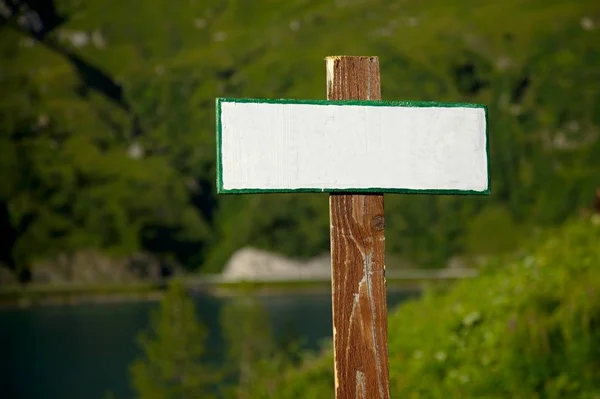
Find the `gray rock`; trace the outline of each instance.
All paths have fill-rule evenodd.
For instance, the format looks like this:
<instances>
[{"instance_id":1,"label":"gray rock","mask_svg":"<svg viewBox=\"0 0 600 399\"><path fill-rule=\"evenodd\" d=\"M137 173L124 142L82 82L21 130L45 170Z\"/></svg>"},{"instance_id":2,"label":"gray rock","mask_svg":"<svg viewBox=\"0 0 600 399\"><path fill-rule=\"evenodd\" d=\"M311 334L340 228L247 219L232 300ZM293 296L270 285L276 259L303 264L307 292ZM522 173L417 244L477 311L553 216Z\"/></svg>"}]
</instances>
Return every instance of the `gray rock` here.
<instances>
[{"instance_id":1,"label":"gray rock","mask_svg":"<svg viewBox=\"0 0 600 399\"><path fill-rule=\"evenodd\" d=\"M244 248L235 252L226 265L221 275L223 279L233 281L273 280L304 279L329 279L331 275L330 260L330 255L326 254L304 262L282 256L266 251L253 248Z\"/></svg>"},{"instance_id":2,"label":"gray rock","mask_svg":"<svg viewBox=\"0 0 600 399\"><path fill-rule=\"evenodd\" d=\"M54 258L35 263L31 268L31 280L35 283L125 283L139 281L155 281L160 279L165 273L164 267L158 259L150 254L138 253L123 258L113 258L99 252L88 250L82 250L68 255L64 254Z\"/></svg>"}]
</instances>

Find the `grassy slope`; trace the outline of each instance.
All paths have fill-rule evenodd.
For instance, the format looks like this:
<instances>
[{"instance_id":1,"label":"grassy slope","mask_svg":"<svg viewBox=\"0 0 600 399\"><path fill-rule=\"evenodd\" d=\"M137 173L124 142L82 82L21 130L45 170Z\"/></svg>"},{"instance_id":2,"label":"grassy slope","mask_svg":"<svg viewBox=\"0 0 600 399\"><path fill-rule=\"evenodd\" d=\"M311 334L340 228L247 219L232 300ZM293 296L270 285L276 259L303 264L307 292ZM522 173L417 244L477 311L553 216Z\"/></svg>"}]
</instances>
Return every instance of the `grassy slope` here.
<instances>
[{"instance_id":1,"label":"grassy slope","mask_svg":"<svg viewBox=\"0 0 600 399\"><path fill-rule=\"evenodd\" d=\"M429 297L400 308L390 317L389 327L392 337L389 347L393 388L400 396L423 397L530 397L584 397L600 393L600 294L600 219L596 217L595 221L586 220L569 223L558 231L546 234L545 239L527 249L512 261L506 262L500 260L481 278L460 283L447 295Z\"/></svg>"},{"instance_id":2,"label":"grassy slope","mask_svg":"<svg viewBox=\"0 0 600 399\"><path fill-rule=\"evenodd\" d=\"M593 398L600 394L600 260L600 218L583 220L572 222L545 237L511 260L498 259L482 277L459 283L447 293L430 295L406 303L390 313L388 318L391 396L413 398L537 398ZM250 396L254 398L271 397L267 387L275 385L277 398L311 398L332 397L333 378L331 349L325 349L323 354L306 358L300 367L289 370L278 377L268 376L262 381L257 381Z\"/></svg>"}]
</instances>

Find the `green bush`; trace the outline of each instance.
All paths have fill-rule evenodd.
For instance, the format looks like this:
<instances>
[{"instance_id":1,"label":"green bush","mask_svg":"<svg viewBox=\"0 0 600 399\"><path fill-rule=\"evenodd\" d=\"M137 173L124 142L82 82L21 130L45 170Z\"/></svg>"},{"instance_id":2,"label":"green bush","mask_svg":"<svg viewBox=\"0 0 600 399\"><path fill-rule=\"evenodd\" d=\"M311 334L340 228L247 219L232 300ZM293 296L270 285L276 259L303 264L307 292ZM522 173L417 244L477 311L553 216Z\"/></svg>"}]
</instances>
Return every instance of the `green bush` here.
<instances>
[{"instance_id":1,"label":"green bush","mask_svg":"<svg viewBox=\"0 0 600 399\"><path fill-rule=\"evenodd\" d=\"M600 398L600 218L572 221L559 230L546 233L523 252L507 262L499 258L489 264L478 278L461 282L445 293L427 293L421 298L402 305L388 316L391 396L402 398ZM300 366L281 373L280 391L273 398L317 398L333 396L332 358L330 349L324 355L308 358Z\"/></svg>"},{"instance_id":2,"label":"green bush","mask_svg":"<svg viewBox=\"0 0 600 399\"><path fill-rule=\"evenodd\" d=\"M591 398L600 393L600 222L587 220L573 221L556 232L548 233L546 238L503 267L489 267L479 279L463 282L444 295L426 295L423 299L401 306L389 319L389 345L392 388L397 397L430 397L565 398Z\"/></svg>"},{"instance_id":3,"label":"green bush","mask_svg":"<svg viewBox=\"0 0 600 399\"><path fill-rule=\"evenodd\" d=\"M390 384L392 397L415 398L600 398L600 216L571 221L558 230L547 231L535 239L517 255L495 257L485 266L480 277L458 283L447 292L426 292L423 297L406 303L389 314L388 335L390 362ZM193 306L179 285L173 285L161 303L160 316L155 315L152 338L146 334L140 340L147 356L132 365L133 383L141 397L151 397L158 392L172 393L184 388L192 396L214 383L225 397L248 398L333 398L333 362L330 344L319 353L298 353L294 345L277 352L272 345L272 338L265 329L264 314L248 299L233 304L221 314L232 369L212 370L202 365L205 331L194 318ZM188 386L179 386L182 377L175 370L191 372Z\"/></svg>"}]
</instances>

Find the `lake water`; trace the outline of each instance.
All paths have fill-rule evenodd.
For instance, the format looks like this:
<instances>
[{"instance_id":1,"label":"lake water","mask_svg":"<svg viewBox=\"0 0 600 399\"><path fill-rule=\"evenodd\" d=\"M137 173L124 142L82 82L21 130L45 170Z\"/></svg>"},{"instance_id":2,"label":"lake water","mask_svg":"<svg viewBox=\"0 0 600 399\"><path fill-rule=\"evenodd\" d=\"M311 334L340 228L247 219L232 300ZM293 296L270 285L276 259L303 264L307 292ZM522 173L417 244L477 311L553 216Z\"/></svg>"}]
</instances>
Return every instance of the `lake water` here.
<instances>
[{"instance_id":1,"label":"lake water","mask_svg":"<svg viewBox=\"0 0 600 399\"><path fill-rule=\"evenodd\" d=\"M136 334L147 326L150 311L158 306L156 302L132 302L126 303L88 304L57 306L44 306L21 309L0 309L0 398L7 399L71 398L100 399L109 390L118 398L131 398L133 394L129 386L128 365L141 353L135 342ZM255 297L266 314L275 338L291 334L302 339L305 349L316 349L322 340L331 338L331 298L328 292L323 293L272 295ZM212 350L208 355L215 363L221 360L225 349L220 334L219 316L221 310L233 298L194 294L200 318L211 331L207 347ZM391 290L388 294L388 307L393 306L415 294Z\"/></svg>"}]
</instances>

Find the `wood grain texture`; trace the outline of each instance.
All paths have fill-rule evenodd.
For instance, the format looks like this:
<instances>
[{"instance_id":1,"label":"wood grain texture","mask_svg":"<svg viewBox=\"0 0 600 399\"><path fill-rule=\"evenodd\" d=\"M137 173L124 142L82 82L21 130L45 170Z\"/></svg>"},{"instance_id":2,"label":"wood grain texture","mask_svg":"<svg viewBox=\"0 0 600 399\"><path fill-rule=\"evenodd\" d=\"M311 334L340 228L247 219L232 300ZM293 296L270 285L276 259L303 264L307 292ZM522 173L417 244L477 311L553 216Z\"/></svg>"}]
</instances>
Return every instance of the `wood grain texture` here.
<instances>
[{"instance_id":1,"label":"wood grain texture","mask_svg":"<svg viewBox=\"0 0 600 399\"><path fill-rule=\"evenodd\" d=\"M389 374L387 340L387 315L384 254L384 203L382 194L330 194L330 204L332 271L332 289L335 389L337 399L356 398L389 398ZM328 57L327 62L327 98L333 100L381 100L378 58L374 57Z\"/></svg>"}]
</instances>

